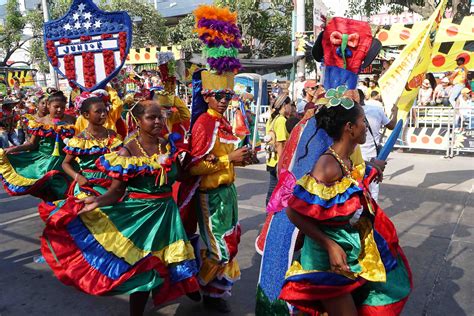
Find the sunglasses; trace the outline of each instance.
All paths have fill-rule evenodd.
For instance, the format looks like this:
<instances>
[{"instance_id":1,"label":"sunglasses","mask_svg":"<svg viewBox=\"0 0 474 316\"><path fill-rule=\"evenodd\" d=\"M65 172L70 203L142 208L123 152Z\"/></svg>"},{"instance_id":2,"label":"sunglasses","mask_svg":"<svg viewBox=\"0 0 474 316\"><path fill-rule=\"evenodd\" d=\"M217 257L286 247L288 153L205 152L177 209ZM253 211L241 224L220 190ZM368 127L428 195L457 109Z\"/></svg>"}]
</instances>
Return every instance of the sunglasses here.
<instances>
[{"instance_id":1,"label":"sunglasses","mask_svg":"<svg viewBox=\"0 0 474 316\"><path fill-rule=\"evenodd\" d=\"M224 97L226 101L228 101L232 100L234 94L230 92L215 92L217 93L213 93L214 98L218 101L222 100Z\"/></svg>"}]
</instances>

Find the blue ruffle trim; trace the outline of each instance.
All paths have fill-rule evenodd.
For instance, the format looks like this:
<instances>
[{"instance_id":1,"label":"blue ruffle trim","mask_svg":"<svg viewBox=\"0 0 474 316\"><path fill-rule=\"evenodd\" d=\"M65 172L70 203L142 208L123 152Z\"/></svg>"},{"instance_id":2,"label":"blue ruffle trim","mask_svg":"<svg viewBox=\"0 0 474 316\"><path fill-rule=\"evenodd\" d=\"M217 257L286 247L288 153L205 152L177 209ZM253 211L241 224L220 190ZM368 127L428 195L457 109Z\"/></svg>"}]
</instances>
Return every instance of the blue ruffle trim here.
<instances>
[{"instance_id":1,"label":"blue ruffle trim","mask_svg":"<svg viewBox=\"0 0 474 316\"><path fill-rule=\"evenodd\" d=\"M134 165L130 164L125 168L120 165L111 165L107 159L103 156L101 156L96 163L103 168L108 175L112 177L116 177L119 175L129 177L133 177L139 174L155 174L161 171L160 169L156 169L149 165L145 164L141 166Z\"/></svg>"},{"instance_id":2,"label":"blue ruffle trim","mask_svg":"<svg viewBox=\"0 0 474 316\"><path fill-rule=\"evenodd\" d=\"M184 280L194 276L198 273L199 270L197 266L196 260L188 260L177 264L173 264L168 267L170 272L170 278L172 283L177 283Z\"/></svg>"},{"instance_id":3,"label":"blue ruffle trim","mask_svg":"<svg viewBox=\"0 0 474 316\"><path fill-rule=\"evenodd\" d=\"M355 283L357 279L354 280L339 274L330 272L312 272L308 273L305 273L291 276L285 279L285 283L290 282L297 282L306 281L311 283L320 285L337 286L344 286L349 285Z\"/></svg>"},{"instance_id":4,"label":"blue ruffle trim","mask_svg":"<svg viewBox=\"0 0 474 316\"><path fill-rule=\"evenodd\" d=\"M337 204L342 204L346 202L352 195L363 191L364 190L354 185L352 185L343 193L337 195L333 198L329 200L325 200L316 195L312 194L307 191L300 185L296 185L296 186L292 194L299 199L304 201L310 204L316 204L324 208L329 208Z\"/></svg>"}]
</instances>

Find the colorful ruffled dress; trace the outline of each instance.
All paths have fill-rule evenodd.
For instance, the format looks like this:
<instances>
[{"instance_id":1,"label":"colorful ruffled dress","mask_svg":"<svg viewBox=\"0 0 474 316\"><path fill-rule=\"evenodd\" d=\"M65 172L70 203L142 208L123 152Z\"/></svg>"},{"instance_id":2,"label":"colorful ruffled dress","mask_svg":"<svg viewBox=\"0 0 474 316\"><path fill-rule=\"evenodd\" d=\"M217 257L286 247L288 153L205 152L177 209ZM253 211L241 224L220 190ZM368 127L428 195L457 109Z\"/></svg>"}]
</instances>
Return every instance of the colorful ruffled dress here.
<instances>
[{"instance_id":1,"label":"colorful ruffled dress","mask_svg":"<svg viewBox=\"0 0 474 316\"><path fill-rule=\"evenodd\" d=\"M86 139L84 132L79 135L72 138L64 149L64 152L70 155L75 156L78 163L78 171L86 178L92 182L99 184L96 188L101 194L104 193L103 187L108 183L105 181L100 181L102 178L111 181L109 177L97 168L95 163L102 155L119 150L122 146L123 142L121 136L117 134L112 135L108 138L103 140L91 139ZM73 183L74 187L70 188L70 193L76 195L82 190L77 183Z\"/></svg>"},{"instance_id":2,"label":"colorful ruffled dress","mask_svg":"<svg viewBox=\"0 0 474 316\"><path fill-rule=\"evenodd\" d=\"M117 204L102 207L77 216L78 211L84 206L71 197L53 207L46 221L46 226L42 238L42 253L57 277L67 285L72 285L84 292L94 295L129 294L141 291L152 291L156 305L172 300L186 293L198 291L199 286L195 276L198 270L192 246L188 240L182 224L177 206L171 196L171 187L177 175L177 168L174 162L168 157L164 163L159 162L161 156L155 155L148 157L123 157L114 152L101 156L96 162L97 168L111 178L127 182L127 193ZM76 198L84 198L89 193L81 192Z\"/></svg>"},{"instance_id":3,"label":"colorful ruffled dress","mask_svg":"<svg viewBox=\"0 0 474 316\"><path fill-rule=\"evenodd\" d=\"M309 174L298 181L288 206L301 214L318 221L319 228L345 251L351 273L338 273L330 271L329 257L327 251L311 238L305 236L299 259L288 269L280 298L304 312L314 315L322 311L321 300L333 298L344 294L351 293L358 308L359 315L396 315L400 314L411 290L411 272L405 256L399 245L395 227L383 211L371 197L368 192L368 185L377 172L363 162L354 166L350 176L346 175L339 181L331 185L322 184Z\"/></svg>"},{"instance_id":4,"label":"colorful ruffled dress","mask_svg":"<svg viewBox=\"0 0 474 316\"><path fill-rule=\"evenodd\" d=\"M5 155L3 150L0 148L0 178L6 191L10 195L25 195L30 194L41 198L45 200L55 200L64 198L67 190L70 178L63 171L61 165L65 157L63 150L65 141L75 134L74 126L59 122L53 125L44 124L31 119L27 121L28 127L28 133L39 138L39 145L36 150Z\"/></svg>"}]
</instances>

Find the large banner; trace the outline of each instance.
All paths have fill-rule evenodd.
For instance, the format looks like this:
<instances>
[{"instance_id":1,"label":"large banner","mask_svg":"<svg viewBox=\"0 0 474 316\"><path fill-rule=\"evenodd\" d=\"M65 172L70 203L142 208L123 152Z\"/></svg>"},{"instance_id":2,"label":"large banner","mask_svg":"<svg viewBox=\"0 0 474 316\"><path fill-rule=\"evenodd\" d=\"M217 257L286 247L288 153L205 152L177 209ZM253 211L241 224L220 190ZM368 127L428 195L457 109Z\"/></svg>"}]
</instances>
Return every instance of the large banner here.
<instances>
[{"instance_id":1,"label":"large banner","mask_svg":"<svg viewBox=\"0 0 474 316\"><path fill-rule=\"evenodd\" d=\"M118 73L125 62L130 48L132 37L132 26L130 16L125 12L103 12L90 0L74 0L67 14L61 18L44 24L44 38L46 55L56 72L67 79L72 86L77 86L84 90L91 91L102 88Z\"/></svg>"},{"instance_id":2,"label":"large banner","mask_svg":"<svg viewBox=\"0 0 474 316\"><path fill-rule=\"evenodd\" d=\"M399 56L379 80L379 85L381 89L381 94L386 108L390 109L393 105L397 105L399 109L399 117L405 117L412 106L430 64L434 41L442 18L447 4L447 0L442 0L428 21L424 30L410 43L405 47Z\"/></svg>"},{"instance_id":3,"label":"large banner","mask_svg":"<svg viewBox=\"0 0 474 316\"><path fill-rule=\"evenodd\" d=\"M463 56L466 60L465 65L469 70L474 70L474 47L473 34L474 16L465 16L462 21L458 24L453 23L451 19L443 19L440 24L435 40L429 68L428 72L443 72L452 71L456 66L456 59ZM429 21L421 21L411 25L407 25L399 23L390 26L386 26L378 32L376 37L380 40L383 46L398 46L407 45L416 38L423 32Z\"/></svg>"}]
</instances>

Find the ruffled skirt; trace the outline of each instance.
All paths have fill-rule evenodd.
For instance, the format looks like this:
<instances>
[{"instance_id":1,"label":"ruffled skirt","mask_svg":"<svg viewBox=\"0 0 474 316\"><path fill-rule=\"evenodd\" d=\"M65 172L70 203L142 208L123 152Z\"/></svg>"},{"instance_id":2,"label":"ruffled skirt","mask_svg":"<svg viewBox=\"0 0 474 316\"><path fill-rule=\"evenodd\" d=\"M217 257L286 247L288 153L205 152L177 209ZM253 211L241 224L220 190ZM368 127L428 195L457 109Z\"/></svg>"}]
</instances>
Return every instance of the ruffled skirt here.
<instances>
[{"instance_id":1,"label":"ruffled skirt","mask_svg":"<svg viewBox=\"0 0 474 316\"><path fill-rule=\"evenodd\" d=\"M336 223L332 226L320 226L326 235L339 244L346 253L346 259L350 269L350 273L338 273L330 271L329 258L327 251L309 237L305 238L299 261L295 261L286 274L285 282L280 295L280 299L284 300L304 312L314 315L324 311L321 301L347 294L352 294L360 315L399 315L402 310L411 290L411 272L405 256L398 242L395 227L381 209L377 209L376 216L373 221L363 216L355 226L342 222Z\"/></svg>"},{"instance_id":2,"label":"ruffled skirt","mask_svg":"<svg viewBox=\"0 0 474 316\"><path fill-rule=\"evenodd\" d=\"M40 198L44 200L52 201L64 198L69 184L69 178L63 171L61 165L65 156L56 156L48 155L40 151L20 152L22 153L4 155L3 150L0 150L0 179L7 193L12 196L25 195L29 194Z\"/></svg>"},{"instance_id":3,"label":"ruffled skirt","mask_svg":"<svg viewBox=\"0 0 474 316\"><path fill-rule=\"evenodd\" d=\"M129 294L141 291L152 291L155 305L158 305L174 299L184 294L199 291L199 285L195 276L198 270L192 246L186 236L176 204L171 197L159 198L136 198L125 197L123 201L111 206L102 207L87 213L76 215L83 205L75 202L75 197L53 203L43 203L40 208L40 214L47 224L41 239L42 243L41 248L43 255L57 277L65 284L74 286L83 292L94 295ZM101 192L100 186L94 186L92 190ZM77 198L88 196L83 192L78 194Z\"/></svg>"}]
</instances>

